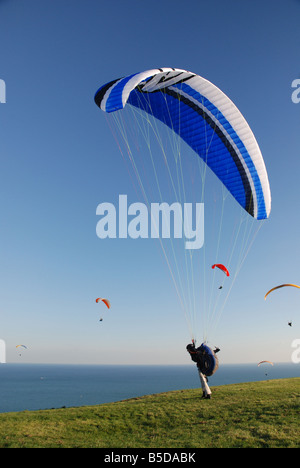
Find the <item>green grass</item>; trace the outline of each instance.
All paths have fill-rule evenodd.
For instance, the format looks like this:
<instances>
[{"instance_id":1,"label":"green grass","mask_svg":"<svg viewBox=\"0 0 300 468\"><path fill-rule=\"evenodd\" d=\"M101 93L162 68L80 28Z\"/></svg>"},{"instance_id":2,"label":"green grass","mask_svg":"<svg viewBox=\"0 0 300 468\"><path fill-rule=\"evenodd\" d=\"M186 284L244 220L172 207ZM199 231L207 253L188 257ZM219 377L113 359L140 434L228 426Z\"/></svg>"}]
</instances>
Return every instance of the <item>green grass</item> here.
<instances>
[{"instance_id":1,"label":"green grass","mask_svg":"<svg viewBox=\"0 0 300 468\"><path fill-rule=\"evenodd\" d=\"M293 448L300 447L299 414L300 379L295 378L254 383L237 384L213 388L213 398L209 400L202 400L200 390L184 390L136 398L119 402L88 407L55 409L38 411L0 414L0 448L32 447L41 448L67 447L140 448L200 448L204 447L229 448L251 447L262 448L268 447Z\"/></svg>"}]
</instances>

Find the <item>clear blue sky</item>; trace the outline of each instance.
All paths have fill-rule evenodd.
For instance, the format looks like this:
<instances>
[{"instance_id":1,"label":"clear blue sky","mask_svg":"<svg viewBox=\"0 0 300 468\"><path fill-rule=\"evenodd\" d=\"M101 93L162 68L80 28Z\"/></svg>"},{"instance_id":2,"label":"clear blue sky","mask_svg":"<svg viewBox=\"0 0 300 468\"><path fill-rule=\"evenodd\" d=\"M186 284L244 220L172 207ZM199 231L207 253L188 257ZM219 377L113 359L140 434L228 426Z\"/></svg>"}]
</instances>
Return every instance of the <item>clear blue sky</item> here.
<instances>
[{"instance_id":1,"label":"clear blue sky","mask_svg":"<svg viewBox=\"0 0 300 468\"><path fill-rule=\"evenodd\" d=\"M300 297L297 290L282 291L265 303L263 296L272 286L285 282L299 283L300 106L291 101L291 82L300 76L299 52L300 46L300 1L244 0L187 0L154 0L150 2L131 0L54 0L50 2L38 0L0 0L0 78L6 82L7 104L0 104L1 210L0 233L0 338L6 341L8 362L19 360L14 345L27 344L29 348L23 362L102 363L188 363L185 348L189 335L157 243L120 240L101 241L96 235L96 206L103 201L115 202L120 193L131 193L132 188L104 116L93 102L94 93L102 84L121 76L157 67L176 67L193 71L217 85L232 99L247 119L260 145L269 175L272 197L272 214L261 230L234 287L213 340L222 348L222 362L254 362L259 360L290 361L292 340L300 337ZM99 325L99 310L94 301L97 296L109 297L112 304L111 314ZM294 326L291 330L285 323L294 318Z\"/></svg>"}]
</instances>

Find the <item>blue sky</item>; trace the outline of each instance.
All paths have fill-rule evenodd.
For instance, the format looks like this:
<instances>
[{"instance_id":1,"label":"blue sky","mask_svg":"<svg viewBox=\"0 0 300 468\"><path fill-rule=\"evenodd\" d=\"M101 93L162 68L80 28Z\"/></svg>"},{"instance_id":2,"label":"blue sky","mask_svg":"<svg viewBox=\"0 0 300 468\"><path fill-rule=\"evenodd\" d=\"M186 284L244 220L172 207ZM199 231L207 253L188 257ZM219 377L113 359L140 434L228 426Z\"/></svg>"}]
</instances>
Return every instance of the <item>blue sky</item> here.
<instances>
[{"instance_id":1,"label":"blue sky","mask_svg":"<svg viewBox=\"0 0 300 468\"><path fill-rule=\"evenodd\" d=\"M180 364L188 362L185 349L189 336L178 302L158 245L151 241L113 240L101 241L96 235L96 206L105 201L114 203L122 192L133 196L132 185L103 114L93 102L93 95L101 85L120 76L158 67L175 67L190 70L206 78L222 89L235 103L248 121L259 143L267 168L272 192L272 210L270 218L261 229L232 291L213 341L222 348L222 362L290 361L292 339L300 338L299 313L300 298L296 290L282 291L265 303L263 298L268 288L284 282L299 283L299 246L300 152L299 138L300 106L291 101L291 82L300 76L299 54L300 40L299 22L300 2L294 0L278 1L190 0L186 2L164 0L148 2L129 1L76 0L28 1L4 0L0 2L0 41L1 45L0 78L6 82L6 103L0 105L1 198L0 245L1 259L0 338L6 341L8 362L18 361L15 345L25 343L29 348L23 362ZM102 324L98 323L100 313L94 299L99 296L109 297L113 307ZM292 318L295 326L291 330L285 323Z\"/></svg>"}]
</instances>

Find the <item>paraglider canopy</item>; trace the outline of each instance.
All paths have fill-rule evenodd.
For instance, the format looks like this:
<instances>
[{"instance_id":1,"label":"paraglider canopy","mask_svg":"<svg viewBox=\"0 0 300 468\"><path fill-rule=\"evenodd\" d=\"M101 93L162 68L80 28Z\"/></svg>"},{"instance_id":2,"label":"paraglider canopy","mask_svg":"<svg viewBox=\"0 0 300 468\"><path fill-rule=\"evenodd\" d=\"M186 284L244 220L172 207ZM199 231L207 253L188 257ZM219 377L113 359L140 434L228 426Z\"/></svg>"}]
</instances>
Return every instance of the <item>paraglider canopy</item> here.
<instances>
[{"instance_id":1,"label":"paraglider canopy","mask_svg":"<svg viewBox=\"0 0 300 468\"><path fill-rule=\"evenodd\" d=\"M212 267L212 269L215 269L216 267L223 271L226 275L228 278L230 275L228 270L224 265L220 264L214 264Z\"/></svg>"},{"instance_id":2,"label":"paraglider canopy","mask_svg":"<svg viewBox=\"0 0 300 468\"><path fill-rule=\"evenodd\" d=\"M124 78L116 79L98 89L94 99L99 108L108 113L123 109L127 103L144 111L164 123L176 133L203 159L241 206L256 219L265 219L269 217L271 206L271 196L268 178L263 158L256 140L248 124L240 112L229 98L217 87L202 77L186 70L171 68L160 68L133 74ZM209 152L206 145L206 141L210 141Z\"/></svg>"},{"instance_id":3,"label":"paraglider canopy","mask_svg":"<svg viewBox=\"0 0 300 468\"><path fill-rule=\"evenodd\" d=\"M294 287L300 289L300 286L293 284L284 284L277 286L268 291L264 298L265 298L266 301L267 296L272 292L278 289L285 287Z\"/></svg>"},{"instance_id":4,"label":"paraglider canopy","mask_svg":"<svg viewBox=\"0 0 300 468\"><path fill-rule=\"evenodd\" d=\"M273 362L269 361L260 361L262 362L258 363L258 367L259 367L263 364L269 364L273 366L274 366Z\"/></svg>"},{"instance_id":5,"label":"paraglider canopy","mask_svg":"<svg viewBox=\"0 0 300 468\"><path fill-rule=\"evenodd\" d=\"M108 299L102 298L100 298L100 297L96 299L96 303L103 302L107 307L108 308L110 309L111 305L110 307L110 301Z\"/></svg>"}]
</instances>

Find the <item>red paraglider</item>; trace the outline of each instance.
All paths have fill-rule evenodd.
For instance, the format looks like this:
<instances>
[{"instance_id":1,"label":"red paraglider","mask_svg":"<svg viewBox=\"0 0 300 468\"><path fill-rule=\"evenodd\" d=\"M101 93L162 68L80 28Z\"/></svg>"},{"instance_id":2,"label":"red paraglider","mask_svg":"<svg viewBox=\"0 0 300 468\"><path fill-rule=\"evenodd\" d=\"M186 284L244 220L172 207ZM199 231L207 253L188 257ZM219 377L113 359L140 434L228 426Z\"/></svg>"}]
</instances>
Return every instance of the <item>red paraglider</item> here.
<instances>
[{"instance_id":1,"label":"red paraglider","mask_svg":"<svg viewBox=\"0 0 300 468\"><path fill-rule=\"evenodd\" d=\"M223 271L226 275L228 278L230 275L228 270L224 265L220 264L214 264L212 267L212 269L215 269L216 267Z\"/></svg>"},{"instance_id":2,"label":"red paraglider","mask_svg":"<svg viewBox=\"0 0 300 468\"><path fill-rule=\"evenodd\" d=\"M96 303L97 303L101 301L110 309L110 303L108 299L102 298L98 298L96 299Z\"/></svg>"}]
</instances>

